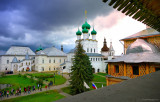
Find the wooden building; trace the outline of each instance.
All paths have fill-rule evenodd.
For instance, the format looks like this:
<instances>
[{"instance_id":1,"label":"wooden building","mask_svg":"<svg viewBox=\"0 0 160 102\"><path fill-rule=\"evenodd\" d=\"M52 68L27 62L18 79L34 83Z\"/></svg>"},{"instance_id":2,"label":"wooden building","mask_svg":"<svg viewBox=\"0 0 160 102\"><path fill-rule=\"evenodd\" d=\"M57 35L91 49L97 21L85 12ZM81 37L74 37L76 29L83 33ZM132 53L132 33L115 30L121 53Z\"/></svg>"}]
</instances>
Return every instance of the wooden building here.
<instances>
[{"instance_id":1,"label":"wooden building","mask_svg":"<svg viewBox=\"0 0 160 102\"><path fill-rule=\"evenodd\" d=\"M160 70L160 32L157 31L151 28L148 28L144 30L132 35L121 40L122 41L124 41L124 55L118 58L111 60L108 61L108 74L109 74L106 79L107 79L107 85L109 85L117 83L130 78L134 78L148 74L156 71Z\"/></svg>"}]
</instances>

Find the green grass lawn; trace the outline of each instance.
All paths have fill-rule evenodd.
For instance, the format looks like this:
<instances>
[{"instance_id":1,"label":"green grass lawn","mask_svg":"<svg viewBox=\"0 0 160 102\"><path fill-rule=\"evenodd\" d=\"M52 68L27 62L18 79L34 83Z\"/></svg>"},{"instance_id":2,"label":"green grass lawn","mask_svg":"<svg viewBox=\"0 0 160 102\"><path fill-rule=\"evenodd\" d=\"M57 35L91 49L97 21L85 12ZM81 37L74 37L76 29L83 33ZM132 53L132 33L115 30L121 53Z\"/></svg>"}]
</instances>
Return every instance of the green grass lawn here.
<instances>
[{"instance_id":1,"label":"green grass lawn","mask_svg":"<svg viewBox=\"0 0 160 102\"><path fill-rule=\"evenodd\" d=\"M34 80L33 84L29 78L24 78L23 76L19 77L17 76L19 75L10 75L8 76L0 77L0 84L10 84L14 86L11 87L7 89L12 89L10 88L18 89L16 88L21 87L21 88L23 92L23 87L32 86L34 85L37 86L35 81Z\"/></svg>"},{"instance_id":2,"label":"green grass lawn","mask_svg":"<svg viewBox=\"0 0 160 102\"><path fill-rule=\"evenodd\" d=\"M66 78L62 77L61 75L55 74L55 85L60 85L65 83L66 82ZM44 76L49 76L54 74L48 73L32 73L31 75L34 77L43 75ZM49 82L49 81L53 81L54 83L54 78L45 78L45 80ZM29 75L29 74L28 73L28 75Z\"/></svg>"},{"instance_id":3,"label":"green grass lawn","mask_svg":"<svg viewBox=\"0 0 160 102\"><path fill-rule=\"evenodd\" d=\"M63 90L62 91L66 93L70 94L70 87L65 87L61 89Z\"/></svg>"},{"instance_id":4,"label":"green grass lawn","mask_svg":"<svg viewBox=\"0 0 160 102\"><path fill-rule=\"evenodd\" d=\"M66 78L65 78L60 75L55 75L55 85L60 85L65 83L66 82ZM48 78L47 77L48 81L53 81L54 83L54 78Z\"/></svg>"},{"instance_id":5,"label":"green grass lawn","mask_svg":"<svg viewBox=\"0 0 160 102\"><path fill-rule=\"evenodd\" d=\"M106 73L97 73L98 75L105 76L108 74Z\"/></svg>"},{"instance_id":6,"label":"green grass lawn","mask_svg":"<svg viewBox=\"0 0 160 102\"><path fill-rule=\"evenodd\" d=\"M15 98L2 101L3 102L52 102L63 98L66 97L62 95L55 91L51 90L49 91L43 92L31 95L19 97Z\"/></svg>"},{"instance_id":7,"label":"green grass lawn","mask_svg":"<svg viewBox=\"0 0 160 102\"><path fill-rule=\"evenodd\" d=\"M106 87L106 78L102 76L100 76L96 74L94 74L93 83L94 81L94 83L97 87L98 88L102 88L102 83L104 87L105 85ZM66 93L70 94L70 87L64 87L66 88L62 88L62 91ZM92 87L92 83L89 83L90 90L94 90ZM103 72L102 74L104 75Z\"/></svg>"},{"instance_id":8,"label":"green grass lawn","mask_svg":"<svg viewBox=\"0 0 160 102\"><path fill-rule=\"evenodd\" d=\"M98 75L94 74L93 82L102 82L106 83L106 78Z\"/></svg>"},{"instance_id":9,"label":"green grass lawn","mask_svg":"<svg viewBox=\"0 0 160 102\"><path fill-rule=\"evenodd\" d=\"M44 76L49 76L54 74L46 73L32 73L30 74L26 74L28 75L32 75L34 77L43 75Z\"/></svg>"}]
</instances>

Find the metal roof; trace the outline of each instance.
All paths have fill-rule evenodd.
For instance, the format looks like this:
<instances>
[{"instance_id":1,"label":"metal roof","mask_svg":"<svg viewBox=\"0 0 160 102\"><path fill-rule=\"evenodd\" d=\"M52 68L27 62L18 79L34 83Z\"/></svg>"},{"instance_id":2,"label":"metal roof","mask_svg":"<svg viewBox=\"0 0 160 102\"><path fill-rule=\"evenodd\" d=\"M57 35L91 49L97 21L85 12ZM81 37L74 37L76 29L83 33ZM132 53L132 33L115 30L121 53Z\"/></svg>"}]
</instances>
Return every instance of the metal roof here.
<instances>
[{"instance_id":1,"label":"metal roof","mask_svg":"<svg viewBox=\"0 0 160 102\"><path fill-rule=\"evenodd\" d=\"M85 53L90 57L102 57L104 55L97 53Z\"/></svg>"},{"instance_id":2,"label":"metal roof","mask_svg":"<svg viewBox=\"0 0 160 102\"><path fill-rule=\"evenodd\" d=\"M15 55L12 61L12 63L18 63L18 61Z\"/></svg>"},{"instance_id":3,"label":"metal roof","mask_svg":"<svg viewBox=\"0 0 160 102\"><path fill-rule=\"evenodd\" d=\"M105 62L118 62L133 63L138 63L147 62L160 63L160 54L159 49L157 49L154 45L150 44L142 39L138 39L130 45L127 50L126 55L124 55L115 59L109 60Z\"/></svg>"},{"instance_id":4,"label":"metal roof","mask_svg":"<svg viewBox=\"0 0 160 102\"><path fill-rule=\"evenodd\" d=\"M75 48L70 50L69 53L74 53L76 49L76 46Z\"/></svg>"},{"instance_id":5,"label":"metal roof","mask_svg":"<svg viewBox=\"0 0 160 102\"><path fill-rule=\"evenodd\" d=\"M47 48L42 51L46 54L48 55L46 56L67 56L67 54L62 51L57 49L58 48L52 47L51 48Z\"/></svg>"},{"instance_id":6,"label":"metal roof","mask_svg":"<svg viewBox=\"0 0 160 102\"><path fill-rule=\"evenodd\" d=\"M11 46L5 54L6 55L24 55L25 56L28 51L29 56L30 55L35 55L35 54L29 47L15 46Z\"/></svg>"},{"instance_id":7,"label":"metal roof","mask_svg":"<svg viewBox=\"0 0 160 102\"><path fill-rule=\"evenodd\" d=\"M148 28L146 29L145 29L137 33L127 37L123 39L120 40L124 40L131 39L141 38L145 37L150 36L160 35L160 32L159 32L152 28Z\"/></svg>"},{"instance_id":8,"label":"metal roof","mask_svg":"<svg viewBox=\"0 0 160 102\"><path fill-rule=\"evenodd\" d=\"M159 80L160 76L160 71L158 71L153 73L152 73L136 78L124 81L117 84L107 86L102 88L97 88L99 89L89 91L79 94L61 99L56 101L57 102L160 102L160 82Z\"/></svg>"},{"instance_id":9,"label":"metal roof","mask_svg":"<svg viewBox=\"0 0 160 102\"><path fill-rule=\"evenodd\" d=\"M47 55L42 51L44 50L39 50L41 51L36 52L36 55Z\"/></svg>"},{"instance_id":10,"label":"metal roof","mask_svg":"<svg viewBox=\"0 0 160 102\"><path fill-rule=\"evenodd\" d=\"M147 52L150 52L155 53L159 52L158 48L155 46L149 43L142 39L138 39L132 43L127 49L126 54L133 53Z\"/></svg>"},{"instance_id":11,"label":"metal roof","mask_svg":"<svg viewBox=\"0 0 160 102\"><path fill-rule=\"evenodd\" d=\"M124 79L127 80L132 78L125 76L123 76L115 77L111 75L106 75L106 77L115 78L120 79Z\"/></svg>"},{"instance_id":12,"label":"metal roof","mask_svg":"<svg viewBox=\"0 0 160 102\"><path fill-rule=\"evenodd\" d=\"M107 62L118 62L133 63L140 63L145 62L156 63L160 63L160 53L152 53L144 52L142 53L132 53L125 55L121 56L123 57L118 57L118 58L106 61Z\"/></svg>"},{"instance_id":13,"label":"metal roof","mask_svg":"<svg viewBox=\"0 0 160 102\"><path fill-rule=\"evenodd\" d=\"M31 59L29 57L28 50L25 56L25 59L27 60Z\"/></svg>"}]
</instances>

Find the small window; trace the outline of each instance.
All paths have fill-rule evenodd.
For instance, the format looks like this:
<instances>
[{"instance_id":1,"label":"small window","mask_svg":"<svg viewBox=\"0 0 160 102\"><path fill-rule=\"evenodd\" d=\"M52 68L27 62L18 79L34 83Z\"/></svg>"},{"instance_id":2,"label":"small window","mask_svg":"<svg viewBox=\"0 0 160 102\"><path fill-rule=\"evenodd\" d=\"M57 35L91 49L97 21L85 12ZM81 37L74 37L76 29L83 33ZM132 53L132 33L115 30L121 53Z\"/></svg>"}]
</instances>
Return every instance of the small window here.
<instances>
[{"instance_id":1,"label":"small window","mask_svg":"<svg viewBox=\"0 0 160 102\"><path fill-rule=\"evenodd\" d=\"M95 61L95 58L93 58L93 61Z\"/></svg>"},{"instance_id":2,"label":"small window","mask_svg":"<svg viewBox=\"0 0 160 102\"><path fill-rule=\"evenodd\" d=\"M92 47L91 49L91 54L92 52Z\"/></svg>"},{"instance_id":3,"label":"small window","mask_svg":"<svg viewBox=\"0 0 160 102\"><path fill-rule=\"evenodd\" d=\"M94 48L94 52L95 54L95 50Z\"/></svg>"},{"instance_id":4,"label":"small window","mask_svg":"<svg viewBox=\"0 0 160 102\"><path fill-rule=\"evenodd\" d=\"M51 69L52 68L49 68L49 72Z\"/></svg>"},{"instance_id":5,"label":"small window","mask_svg":"<svg viewBox=\"0 0 160 102\"><path fill-rule=\"evenodd\" d=\"M97 57L96 60L97 62Z\"/></svg>"},{"instance_id":6,"label":"small window","mask_svg":"<svg viewBox=\"0 0 160 102\"><path fill-rule=\"evenodd\" d=\"M42 59L42 63L44 63L44 59Z\"/></svg>"},{"instance_id":7,"label":"small window","mask_svg":"<svg viewBox=\"0 0 160 102\"><path fill-rule=\"evenodd\" d=\"M91 60L92 62L92 57Z\"/></svg>"},{"instance_id":8,"label":"small window","mask_svg":"<svg viewBox=\"0 0 160 102\"><path fill-rule=\"evenodd\" d=\"M7 70L7 69L8 68L4 69Z\"/></svg>"},{"instance_id":9,"label":"small window","mask_svg":"<svg viewBox=\"0 0 160 102\"><path fill-rule=\"evenodd\" d=\"M7 64L9 64L9 60L7 60Z\"/></svg>"},{"instance_id":10,"label":"small window","mask_svg":"<svg viewBox=\"0 0 160 102\"><path fill-rule=\"evenodd\" d=\"M44 67L42 67L42 71L44 71Z\"/></svg>"},{"instance_id":11,"label":"small window","mask_svg":"<svg viewBox=\"0 0 160 102\"><path fill-rule=\"evenodd\" d=\"M49 63L51 63L51 59L49 59Z\"/></svg>"},{"instance_id":12,"label":"small window","mask_svg":"<svg viewBox=\"0 0 160 102\"><path fill-rule=\"evenodd\" d=\"M55 63L55 58L53 62Z\"/></svg>"},{"instance_id":13,"label":"small window","mask_svg":"<svg viewBox=\"0 0 160 102\"><path fill-rule=\"evenodd\" d=\"M89 48L87 48L87 52L89 52Z\"/></svg>"},{"instance_id":14,"label":"small window","mask_svg":"<svg viewBox=\"0 0 160 102\"><path fill-rule=\"evenodd\" d=\"M26 64L27 66L27 61Z\"/></svg>"},{"instance_id":15,"label":"small window","mask_svg":"<svg viewBox=\"0 0 160 102\"><path fill-rule=\"evenodd\" d=\"M133 75L139 75L139 66L132 66L133 70Z\"/></svg>"},{"instance_id":16,"label":"small window","mask_svg":"<svg viewBox=\"0 0 160 102\"><path fill-rule=\"evenodd\" d=\"M61 59L60 58L59 63L61 63Z\"/></svg>"},{"instance_id":17,"label":"small window","mask_svg":"<svg viewBox=\"0 0 160 102\"><path fill-rule=\"evenodd\" d=\"M55 68L54 69L55 71Z\"/></svg>"},{"instance_id":18,"label":"small window","mask_svg":"<svg viewBox=\"0 0 160 102\"><path fill-rule=\"evenodd\" d=\"M119 73L119 65L115 65L115 73Z\"/></svg>"}]
</instances>

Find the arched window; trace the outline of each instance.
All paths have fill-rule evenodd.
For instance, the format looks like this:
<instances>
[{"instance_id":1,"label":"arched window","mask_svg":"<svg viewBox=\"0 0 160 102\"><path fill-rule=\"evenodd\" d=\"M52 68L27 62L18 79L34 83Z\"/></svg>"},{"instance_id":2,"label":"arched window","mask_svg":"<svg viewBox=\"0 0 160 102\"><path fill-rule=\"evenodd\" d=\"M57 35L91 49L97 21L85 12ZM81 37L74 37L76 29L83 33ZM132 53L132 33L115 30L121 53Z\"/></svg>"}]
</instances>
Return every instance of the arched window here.
<instances>
[{"instance_id":1,"label":"arched window","mask_svg":"<svg viewBox=\"0 0 160 102\"><path fill-rule=\"evenodd\" d=\"M87 52L89 52L89 48L87 48Z\"/></svg>"},{"instance_id":2,"label":"arched window","mask_svg":"<svg viewBox=\"0 0 160 102\"><path fill-rule=\"evenodd\" d=\"M49 72L51 69L52 68L49 68Z\"/></svg>"},{"instance_id":3,"label":"arched window","mask_svg":"<svg viewBox=\"0 0 160 102\"><path fill-rule=\"evenodd\" d=\"M91 54L92 52L92 47L91 49Z\"/></svg>"},{"instance_id":4,"label":"arched window","mask_svg":"<svg viewBox=\"0 0 160 102\"><path fill-rule=\"evenodd\" d=\"M94 52L95 54L95 50L94 48Z\"/></svg>"},{"instance_id":5,"label":"arched window","mask_svg":"<svg viewBox=\"0 0 160 102\"><path fill-rule=\"evenodd\" d=\"M44 67L42 67L42 71L44 71Z\"/></svg>"},{"instance_id":6,"label":"arched window","mask_svg":"<svg viewBox=\"0 0 160 102\"><path fill-rule=\"evenodd\" d=\"M42 63L44 63L44 59L42 59Z\"/></svg>"},{"instance_id":7,"label":"arched window","mask_svg":"<svg viewBox=\"0 0 160 102\"><path fill-rule=\"evenodd\" d=\"M97 62L97 57L96 60Z\"/></svg>"}]
</instances>

